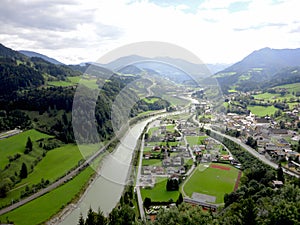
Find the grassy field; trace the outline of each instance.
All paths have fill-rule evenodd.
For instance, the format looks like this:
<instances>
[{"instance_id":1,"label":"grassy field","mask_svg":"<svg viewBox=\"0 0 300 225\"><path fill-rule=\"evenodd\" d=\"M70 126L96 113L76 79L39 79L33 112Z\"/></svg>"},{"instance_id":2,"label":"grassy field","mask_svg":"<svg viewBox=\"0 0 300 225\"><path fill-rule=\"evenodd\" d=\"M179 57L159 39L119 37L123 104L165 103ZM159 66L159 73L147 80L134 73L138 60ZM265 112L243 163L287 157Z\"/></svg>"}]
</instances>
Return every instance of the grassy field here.
<instances>
[{"instance_id":1,"label":"grassy field","mask_svg":"<svg viewBox=\"0 0 300 225\"><path fill-rule=\"evenodd\" d=\"M84 85L92 89L96 89L98 88L98 84L96 84L97 79L93 78L86 77L82 76L77 76L73 77L68 77L66 81L49 81L47 84L51 86L63 86L63 87L67 86L71 86L75 85L79 83Z\"/></svg>"},{"instance_id":2,"label":"grassy field","mask_svg":"<svg viewBox=\"0 0 300 225\"><path fill-rule=\"evenodd\" d=\"M35 184L41 181L41 179L47 180L47 179L51 182L56 180L58 177L63 176L67 172L74 167L78 165L78 161L82 159L82 156L77 146L72 144L67 145L54 149L48 152L45 158L35 167L33 173L29 174L27 178L22 180L17 187L24 185L24 184L29 185Z\"/></svg>"},{"instance_id":3,"label":"grassy field","mask_svg":"<svg viewBox=\"0 0 300 225\"><path fill-rule=\"evenodd\" d=\"M153 189L141 189L141 192L143 200L147 197L150 198L151 198L152 203L154 201L168 201L171 199L173 199L173 201L176 201L178 198L180 192L178 191L168 191L166 190L167 178L156 178L156 183Z\"/></svg>"},{"instance_id":4,"label":"grassy field","mask_svg":"<svg viewBox=\"0 0 300 225\"><path fill-rule=\"evenodd\" d=\"M297 93L295 92L300 92L300 83L294 83L292 84L288 84L274 87L273 89L280 89L284 88L288 90L291 94L293 92Z\"/></svg>"},{"instance_id":5,"label":"grassy field","mask_svg":"<svg viewBox=\"0 0 300 225\"><path fill-rule=\"evenodd\" d=\"M54 215L58 212L66 205L74 199L74 197L78 195L88 181L91 176L95 171L89 167L83 171L71 181L44 195L10 212L0 216L0 220L3 222L6 222L6 217L16 225L27 225L40 224L50 219Z\"/></svg>"},{"instance_id":6,"label":"grassy field","mask_svg":"<svg viewBox=\"0 0 300 225\"><path fill-rule=\"evenodd\" d=\"M153 127L149 129L148 132L149 136L151 137L154 131L155 132L159 130L159 127Z\"/></svg>"},{"instance_id":7,"label":"grassy field","mask_svg":"<svg viewBox=\"0 0 300 225\"><path fill-rule=\"evenodd\" d=\"M269 115L269 116L275 113L278 109L277 109L273 106L263 107L265 106L248 106L247 109L251 111L254 114L258 116L264 116Z\"/></svg>"},{"instance_id":8,"label":"grassy field","mask_svg":"<svg viewBox=\"0 0 300 225\"><path fill-rule=\"evenodd\" d=\"M7 197L0 199L0 205L7 205L13 200L19 199L22 191L25 191L27 185L30 187L34 184L38 184L43 177L44 181L48 180L51 182L55 181L58 178L64 175L73 168L78 165L79 160L83 158L80 151L79 151L77 145L69 144L62 147L57 148L52 150L47 153L46 157L42 158L44 159L36 165L32 173L29 174L27 178L23 179L8 193Z\"/></svg>"},{"instance_id":9,"label":"grassy field","mask_svg":"<svg viewBox=\"0 0 300 225\"><path fill-rule=\"evenodd\" d=\"M169 95L163 95L162 99L163 97L163 99L168 101L169 102L173 105L186 106L189 102L189 101L175 96Z\"/></svg>"},{"instance_id":10,"label":"grassy field","mask_svg":"<svg viewBox=\"0 0 300 225\"><path fill-rule=\"evenodd\" d=\"M159 100L159 98L154 98L156 97L151 98L145 97L147 98L143 98L142 100L147 103L152 104Z\"/></svg>"},{"instance_id":11,"label":"grassy field","mask_svg":"<svg viewBox=\"0 0 300 225\"><path fill-rule=\"evenodd\" d=\"M171 124L166 126L166 130L169 132L174 132L175 131L174 127L175 129L175 124Z\"/></svg>"},{"instance_id":12,"label":"grassy field","mask_svg":"<svg viewBox=\"0 0 300 225\"><path fill-rule=\"evenodd\" d=\"M298 102L294 102L292 103L286 103L288 104L290 109L292 109L299 104Z\"/></svg>"},{"instance_id":13,"label":"grassy field","mask_svg":"<svg viewBox=\"0 0 300 225\"><path fill-rule=\"evenodd\" d=\"M278 97L280 97L280 94L268 93L267 92L265 93L254 95L252 96L256 99L270 100L275 99Z\"/></svg>"},{"instance_id":14,"label":"grassy field","mask_svg":"<svg viewBox=\"0 0 300 225\"><path fill-rule=\"evenodd\" d=\"M186 138L188 143L189 143L190 146L199 145L201 145L203 141L204 140L208 137L206 136L187 136Z\"/></svg>"},{"instance_id":15,"label":"grassy field","mask_svg":"<svg viewBox=\"0 0 300 225\"><path fill-rule=\"evenodd\" d=\"M150 166L148 165L156 166L160 166L162 165L162 161L159 159L143 159L142 164L142 166Z\"/></svg>"},{"instance_id":16,"label":"grassy field","mask_svg":"<svg viewBox=\"0 0 300 225\"><path fill-rule=\"evenodd\" d=\"M148 142L148 144L147 142L148 146L161 146L159 145L166 146L167 144L167 142ZM176 146L181 142L176 141L174 142L168 142L169 144L169 146Z\"/></svg>"},{"instance_id":17,"label":"grassy field","mask_svg":"<svg viewBox=\"0 0 300 225\"><path fill-rule=\"evenodd\" d=\"M33 143L37 140L41 139L42 138L47 138L52 137L46 134L44 134L32 129L21 133L17 135L1 140L0 141L0 156L1 154L0 161L0 168L2 168L9 162L8 157L8 156L12 156L17 153L23 154L26 144L28 136L29 137L30 137Z\"/></svg>"},{"instance_id":18,"label":"grassy field","mask_svg":"<svg viewBox=\"0 0 300 225\"><path fill-rule=\"evenodd\" d=\"M216 168L205 167L200 164L190 178L184 185L184 191L187 195L191 197L193 192L196 192L209 195L216 196L216 203L222 203L224 202L223 198L225 193L231 193L234 189L235 184L238 174L238 170L235 168L228 165L214 163L210 165L216 165L225 166L230 168L230 170L224 170Z\"/></svg>"}]
</instances>

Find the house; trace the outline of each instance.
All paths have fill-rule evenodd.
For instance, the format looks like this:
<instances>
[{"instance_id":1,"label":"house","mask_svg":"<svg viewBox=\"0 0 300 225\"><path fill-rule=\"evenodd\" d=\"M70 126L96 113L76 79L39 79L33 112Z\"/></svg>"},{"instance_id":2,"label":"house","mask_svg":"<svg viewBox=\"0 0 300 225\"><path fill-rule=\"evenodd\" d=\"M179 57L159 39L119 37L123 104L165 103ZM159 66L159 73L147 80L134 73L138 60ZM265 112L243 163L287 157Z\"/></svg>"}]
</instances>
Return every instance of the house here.
<instances>
[{"instance_id":1,"label":"house","mask_svg":"<svg viewBox=\"0 0 300 225\"><path fill-rule=\"evenodd\" d=\"M222 155L221 158L221 160L225 160L229 161L230 159L230 155ZM231 156L231 158L232 158L232 157Z\"/></svg>"},{"instance_id":2,"label":"house","mask_svg":"<svg viewBox=\"0 0 300 225\"><path fill-rule=\"evenodd\" d=\"M274 135L287 135L288 133L289 132L285 129L270 129L270 133Z\"/></svg>"},{"instance_id":3,"label":"house","mask_svg":"<svg viewBox=\"0 0 300 225\"><path fill-rule=\"evenodd\" d=\"M181 166L182 164L182 158L180 157L177 157L173 158L172 162L173 166Z\"/></svg>"},{"instance_id":4,"label":"house","mask_svg":"<svg viewBox=\"0 0 300 225\"><path fill-rule=\"evenodd\" d=\"M185 167L181 166L183 167L180 167L179 172L181 174L185 174L186 172Z\"/></svg>"},{"instance_id":5,"label":"house","mask_svg":"<svg viewBox=\"0 0 300 225\"><path fill-rule=\"evenodd\" d=\"M144 159L150 159L151 155L151 153L149 152L145 153L144 154Z\"/></svg>"},{"instance_id":6,"label":"house","mask_svg":"<svg viewBox=\"0 0 300 225\"><path fill-rule=\"evenodd\" d=\"M169 158L167 158L162 161L162 165L165 167L167 167L171 166L171 159Z\"/></svg>"},{"instance_id":7,"label":"house","mask_svg":"<svg viewBox=\"0 0 300 225\"><path fill-rule=\"evenodd\" d=\"M143 168L143 174L146 175L150 175L151 173L151 167L149 166L143 166L142 170Z\"/></svg>"},{"instance_id":8,"label":"house","mask_svg":"<svg viewBox=\"0 0 300 225\"><path fill-rule=\"evenodd\" d=\"M283 182L278 180L273 180L272 183L274 188L278 188L283 186Z\"/></svg>"},{"instance_id":9,"label":"house","mask_svg":"<svg viewBox=\"0 0 300 225\"><path fill-rule=\"evenodd\" d=\"M162 166L158 166L154 168L153 171L155 174L159 175L163 175L165 172L163 167Z\"/></svg>"},{"instance_id":10,"label":"house","mask_svg":"<svg viewBox=\"0 0 300 225\"><path fill-rule=\"evenodd\" d=\"M172 175L178 172L178 170L174 167L169 167L166 169L166 173L169 175Z\"/></svg>"}]
</instances>

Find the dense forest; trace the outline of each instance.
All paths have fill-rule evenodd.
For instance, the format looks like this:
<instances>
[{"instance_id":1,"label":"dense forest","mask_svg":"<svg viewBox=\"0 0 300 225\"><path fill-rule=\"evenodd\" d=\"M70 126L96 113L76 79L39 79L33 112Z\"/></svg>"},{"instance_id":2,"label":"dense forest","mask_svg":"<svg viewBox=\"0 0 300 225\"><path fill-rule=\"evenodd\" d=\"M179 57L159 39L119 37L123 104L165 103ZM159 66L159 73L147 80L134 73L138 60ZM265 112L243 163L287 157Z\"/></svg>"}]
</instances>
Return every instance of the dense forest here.
<instances>
[{"instance_id":1,"label":"dense forest","mask_svg":"<svg viewBox=\"0 0 300 225\"><path fill-rule=\"evenodd\" d=\"M72 125L74 125L78 128L77 141L92 143L109 138L113 135L113 130L111 122L111 107L116 98L124 87L139 77L135 76L124 76L115 74L108 70L94 65L76 66L58 65L48 62L41 58L35 57L30 58L1 45L0 52L0 131L10 130L18 127L22 129L33 128L46 133L54 135L63 142L68 143L75 141ZM165 108L170 105L166 101L159 99L154 102L140 100L133 90L126 90L123 103L118 105L119 118L123 114L127 105L127 100L135 103L128 116L131 117L135 116L139 113L150 110L156 110ZM51 86L47 85L47 81L64 81L69 77L78 76L82 75L84 71L94 77L101 90L93 89L83 85L77 88L78 85L62 86ZM77 99L76 108L72 111L75 91L79 97ZM95 119L97 134L89 134L89 130L94 126ZM77 121L71 119L74 115Z\"/></svg>"}]
</instances>

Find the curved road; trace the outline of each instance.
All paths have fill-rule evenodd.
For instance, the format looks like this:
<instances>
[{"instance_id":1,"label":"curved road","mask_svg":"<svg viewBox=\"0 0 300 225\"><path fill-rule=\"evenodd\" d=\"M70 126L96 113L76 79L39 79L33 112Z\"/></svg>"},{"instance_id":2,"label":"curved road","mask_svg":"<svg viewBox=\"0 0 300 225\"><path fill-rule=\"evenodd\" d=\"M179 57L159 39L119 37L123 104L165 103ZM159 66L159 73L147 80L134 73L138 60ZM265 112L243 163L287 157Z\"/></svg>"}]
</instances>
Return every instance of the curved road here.
<instances>
[{"instance_id":1,"label":"curved road","mask_svg":"<svg viewBox=\"0 0 300 225\"><path fill-rule=\"evenodd\" d=\"M207 129L211 131L212 132L227 138L234 142L238 144L254 156L266 164L276 169L278 168L278 165L276 163L272 162L266 158L265 157L265 156L260 154L255 150L241 141L241 140L227 135L211 129L212 128L208 125L205 125L205 129ZM288 170L283 167L283 171L287 174L299 178L299 176L298 174Z\"/></svg>"}]
</instances>

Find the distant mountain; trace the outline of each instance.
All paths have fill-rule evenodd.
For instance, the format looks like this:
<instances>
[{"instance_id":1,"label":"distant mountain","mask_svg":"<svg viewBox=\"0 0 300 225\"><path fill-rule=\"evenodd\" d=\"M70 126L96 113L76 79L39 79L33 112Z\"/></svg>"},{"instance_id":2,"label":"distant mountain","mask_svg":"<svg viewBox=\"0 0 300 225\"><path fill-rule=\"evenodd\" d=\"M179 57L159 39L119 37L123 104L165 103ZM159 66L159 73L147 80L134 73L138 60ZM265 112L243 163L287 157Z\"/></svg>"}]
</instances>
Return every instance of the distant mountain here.
<instances>
[{"instance_id":1,"label":"distant mountain","mask_svg":"<svg viewBox=\"0 0 300 225\"><path fill-rule=\"evenodd\" d=\"M213 75L219 82L223 90L229 89L230 87L234 87L237 89L246 90L250 90L261 86L263 82L268 82L272 77L278 73L283 69L289 67L300 66L300 48L296 49L279 49L263 48L252 53L239 62Z\"/></svg>"},{"instance_id":2,"label":"distant mountain","mask_svg":"<svg viewBox=\"0 0 300 225\"><path fill-rule=\"evenodd\" d=\"M129 56L121 57L106 64L101 64L97 63L97 64L113 71L117 71L125 67L126 66L133 64L133 62L137 62L147 60L149 60L149 58L144 57L136 55L131 55Z\"/></svg>"},{"instance_id":3,"label":"distant mountain","mask_svg":"<svg viewBox=\"0 0 300 225\"><path fill-rule=\"evenodd\" d=\"M212 74L213 74L217 73L229 67L230 66L232 65L230 64L222 64L219 63L215 64L206 64L207 67L211 73Z\"/></svg>"},{"instance_id":4,"label":"distant mountain","mask_svg":"<svg viewBox=\"0 0 300 225\"><path fill-rule=\"evenodd\" d=\"M38 57L43 59L48 62L52 63L56 65L62 65L64 64L60 62L53 58L51 58L47 56L36 52L24 50L21 50L17 52L21 52L19 53L23 54L31 58L32 57Z\"/></svg>"},{"instance_id":5,"label":"distant mountain","mask_svg":"<svg viewBox=\"0 0 300 225\"><path fill-rule=\"evenodd\" d=\"M173 81L177 83L193 84L194 85L204 78L211 76L210 69L204 64L196 64L192 62L187 61L183 59L167 57L158 57L150 58L137 55L128 55L130 56L121 57L113 61L106 64L102 64L100 65L113 71L117 71L127 73L136 74L140 75L142 70L148 74L155 75L159 75L163 77ZM134 66L138 68L128 67L129 66ZM126 71L123 69L126 68Z\"/></svg>"},{"instance_id":6,"label":"distant mountain","mask_svg":"<svg viewBox=\"0 0 300 225\"><path fill-rule=\"evenodd\" d=\"M126 66L118 70L118 72L125 74L133 74L137 75L142 73L144 71L139 68L133 65L129 65L127 66Z\"/></svg>"}]
</instances>

